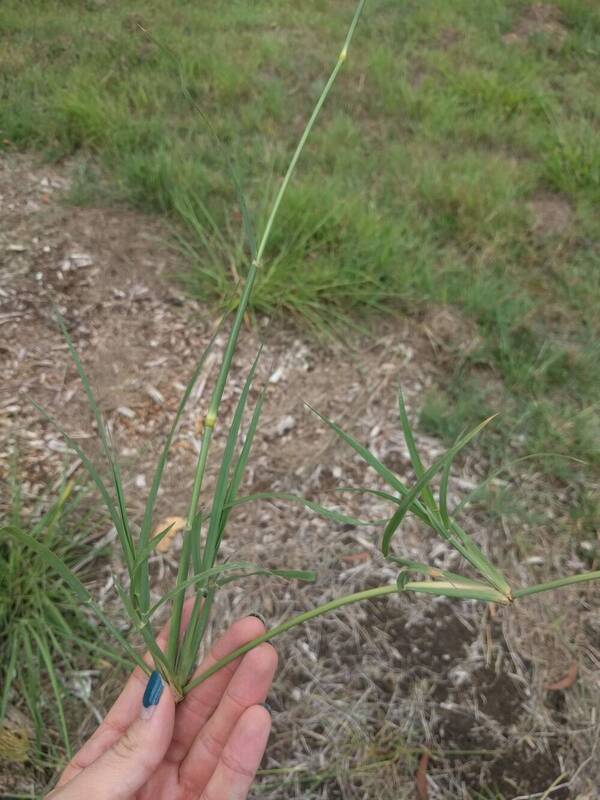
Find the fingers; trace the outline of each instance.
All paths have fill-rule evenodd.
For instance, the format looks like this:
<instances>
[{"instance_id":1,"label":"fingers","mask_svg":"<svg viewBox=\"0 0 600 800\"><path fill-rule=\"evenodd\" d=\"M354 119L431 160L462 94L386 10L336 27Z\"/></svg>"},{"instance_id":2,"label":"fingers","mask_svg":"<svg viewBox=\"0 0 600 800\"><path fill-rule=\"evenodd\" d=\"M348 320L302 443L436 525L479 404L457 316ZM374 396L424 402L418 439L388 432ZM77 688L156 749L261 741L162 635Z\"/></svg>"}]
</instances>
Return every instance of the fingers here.
<instances>
[{"instance_id":1,"label":"fingers","mask_svg":"<svg viewBox=\"0 0 600 800\"><path fill-rule=\"evenodd\" d=\"M216 709L199 731L179 769L180 784L186 792L194 796L202 791L208 784L225 752L227 743L241 718L250 707L263 702L270 688L277 665L277 654L273 647L268 644L262 644L247 653L228 684Z\"/></svg>"},{"instance_id":2,"label":"fingers","mask_svg":"<svg viewBox=\"0 0 600 800\"><path fill-rule=\"evenodd\" d=\"M51 796L59 800L80 800L87 797L96 800L128 800L149 780L163 759L171 739L175 713L174 699L168 687L164 687L158 673L153 673L147 685L143 701L139 704L137 717L120 737L114 741L108 749L88 767L80 771L68 784Z\"/></svg>"},{"instance_id":3,"label":"fingers","mask_svg":"<svg viewBox=\"0 0 600 800\"><path fill-rule=\"evenodd\" d=\"M265 750L271 727L271 718L269 712L261 706L253 706L244 711L234 728L224 748L213 775L199 797L199 800L245 800Z\"/></svg>"},{"instance_id":4,"label":"fingers","mask_svg":"<svg viewBox=\"0 0 600 800\"><path fill-rule=\"evenodd\" d=\"M214 712L238 667L241 662L241 658L228 665L191 691L177 708L173 740L172 744L167 754L167 760L178 764L185 758L196 736ZM219 660L239 647L261 635L265 630L263 623L256 617L250 616L235 622L216 643L209 654L195 672L196 676L201 674Z\"/></svg>"},{"instance_id":5,"label":"fingers","mask_svg":"<svg viewBox=\"0 0 600 800\"><path fill-rule=\"evenodd\" d=\"M143 694L147 685L148 677L140 667L136 667L130 676L123 690L99 727L67 766L63 772L57 786L61 787L73 779L81 770L86 768L99 758L109 747L123 735L139 713ZM167 643L169 627L167 623L157 636L157 644L163 651ZM191 598L185 603L182 620L182 628L186 625L192 610L194 600ZM147 653L143 660L151 666L152 657Z\"/></svg>"}]
</instances>

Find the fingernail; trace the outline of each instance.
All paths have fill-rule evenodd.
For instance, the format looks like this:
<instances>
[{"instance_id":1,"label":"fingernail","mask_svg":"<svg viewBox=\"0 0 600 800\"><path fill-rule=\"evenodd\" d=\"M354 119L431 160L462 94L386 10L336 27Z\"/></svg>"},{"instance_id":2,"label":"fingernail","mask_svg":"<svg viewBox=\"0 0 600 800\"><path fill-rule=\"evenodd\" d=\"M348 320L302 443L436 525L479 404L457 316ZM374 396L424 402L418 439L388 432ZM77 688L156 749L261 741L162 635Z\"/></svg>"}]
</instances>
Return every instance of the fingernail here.
<instances>
[{"instance_id":1,"label":"fingernail","mask_svg":"<svg viewBox=\"0 0 600 800\"><path fill-rule=\"evenodd\" d=\"M265 702L260 704L270 715L271 716L273 716L273 710L271 706L267 703Z\"/></svg>"},{"instance_id":2,"label":"fingernail","mask_svg":"<svg viewBox=\"0 0 600 800\"><path fill-rule=\"evenodd\" d=\"M266 626L266 621L262 614L258 612L252 612L248 615L257 618L258 620L262 622L262 624Z\"/></svg>"},{"instance_id":3,"label":"fingernail","mask_svg":"<svg viewBox=\"0 0 600 800\"><path fill-rule=\"evenodd\" d=\"M160 700L164 687L162 679L158 671L153 671L148 681L143 697L142 703L141 718L148 720L153 715L154 711Z\"/></svg>"}]
</instances>

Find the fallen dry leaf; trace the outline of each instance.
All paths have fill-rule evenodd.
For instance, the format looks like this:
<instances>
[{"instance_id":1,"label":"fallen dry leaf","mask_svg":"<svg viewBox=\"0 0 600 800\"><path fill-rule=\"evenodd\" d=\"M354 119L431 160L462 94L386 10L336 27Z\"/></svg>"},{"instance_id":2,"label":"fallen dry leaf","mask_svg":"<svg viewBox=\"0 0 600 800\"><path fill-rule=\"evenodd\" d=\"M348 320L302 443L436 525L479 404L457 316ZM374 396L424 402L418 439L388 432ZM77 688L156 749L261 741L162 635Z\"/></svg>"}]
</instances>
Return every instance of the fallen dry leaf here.
<instances>
[{"instance_id":1,"label":"fallen dry leaf","mask_svg":"<svg viewBox=\"0 0 600 800\"><path fill-rule=\"evenodd\" d=\"M349 554L342 556L340 559L346 563L351 563L364 562L370 559L370 553L367 551L363 551L357 553Z\"/></svg>"},{"instance_id":2,"label":"fallen dry leaf","mask_svg":"<svg viewBox=\"0 0 600 800\"><path fill-rule=\"evenodd\" d=\"M162 520L156 527L152 535L155 536L171 526L169 531L160 541L155 548L157 552L164 553L168 550L176 534L185 527L186 523L185 519L179 516L170 516Z\"/></svg>"},{"instance_id":3,"label":"fallen dry leaf","mask_svg":"<svg viewBox=\"0 0 600 800\"><path fill-rule=\"evenodd\" d=\"M548 691L557 691L569 688L575 683L578 672L578 666L577 661L573 660L568 670L563 677L554 683L547 684L543 687Z\"/></svg>"},{"instance_id":4,"label":"fallen dry leaf","mask_svg":"<svg viewBox=\"0 0 600 800\"><path fill-rule=\"evenodd\" d=\"M421 755L415 778L415 784L417 792L417 796L418 800L428 800L429 796L427 780L427 772L429 761L429 753L426 752Z\"/></svg>"}]
</instances>

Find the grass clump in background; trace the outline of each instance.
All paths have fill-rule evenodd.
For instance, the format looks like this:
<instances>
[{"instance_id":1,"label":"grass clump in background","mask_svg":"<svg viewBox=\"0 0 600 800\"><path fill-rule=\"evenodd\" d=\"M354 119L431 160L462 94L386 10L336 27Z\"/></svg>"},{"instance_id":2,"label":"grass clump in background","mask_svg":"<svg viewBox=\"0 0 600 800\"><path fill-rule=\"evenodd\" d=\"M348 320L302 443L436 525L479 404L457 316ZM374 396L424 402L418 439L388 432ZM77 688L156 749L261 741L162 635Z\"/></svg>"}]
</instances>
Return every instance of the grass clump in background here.
<instances>
[{"instance_id":1,"label":"grass clump in background","mask_svg":"<svg viewBox=\"0 0 600 800\"><path fill-rule=\"evenodd\" d=\"M45 547L82 581L91 582L102 550L90 544L86 527L92 517L81 509L86 493L70 481L62 484L54 494L48 493L27 513L22 509L18 484L14 482L10 509L0 528L0 760L26 761L37 775L72 754L70 736L74 726L74 711L85 693L86 673L92 666L120 660L118 654L98 641L96 621L88 615L48 559L25 544L21 536L30 537ZM9 706L28 722L22 726L8 717Z\"/></svg>"}]
</instances>

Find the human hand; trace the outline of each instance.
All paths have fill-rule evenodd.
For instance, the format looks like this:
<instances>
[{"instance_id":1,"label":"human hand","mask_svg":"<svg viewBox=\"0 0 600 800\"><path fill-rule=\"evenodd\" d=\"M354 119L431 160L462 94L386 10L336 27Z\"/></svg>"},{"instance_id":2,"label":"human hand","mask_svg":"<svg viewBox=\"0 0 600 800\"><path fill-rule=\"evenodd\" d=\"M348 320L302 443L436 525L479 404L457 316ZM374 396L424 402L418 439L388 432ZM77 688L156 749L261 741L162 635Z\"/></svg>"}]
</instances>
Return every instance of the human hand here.
<instances>
[{"instance_id":1,"label":"human hand","mask_svg":"<svg viewBox=\"0 0 600 800\"><path fill-rule=\"evenodd\" d=\"M203 800L242 800L246 797L265 749L271 726L270 713L262 704L270 688L277 665L277 653L270 644L263 643L219 671L195 688L176 706L171 692L155 672L150 681L139 667L134 670L121 694L99 727L65 769L55 789L45 800ZM200 674L221 658L264 632L264 625L258 618L250 616L235 622L218 642L195 673ZM159 645L164 648L167 638L166 628L158 638Z\"/></svg>"}]
</instances>

